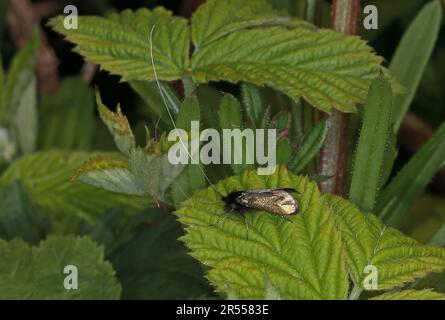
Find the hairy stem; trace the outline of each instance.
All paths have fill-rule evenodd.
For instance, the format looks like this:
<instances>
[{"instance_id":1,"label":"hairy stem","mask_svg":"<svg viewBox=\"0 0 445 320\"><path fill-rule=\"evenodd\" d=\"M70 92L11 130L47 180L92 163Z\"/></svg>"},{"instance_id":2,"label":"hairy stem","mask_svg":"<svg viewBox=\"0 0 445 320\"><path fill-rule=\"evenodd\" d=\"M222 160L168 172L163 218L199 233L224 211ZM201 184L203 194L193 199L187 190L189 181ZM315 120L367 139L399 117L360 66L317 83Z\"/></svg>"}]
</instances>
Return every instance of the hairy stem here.
<instances>
[{"instance_id":1,"label":"hairy stem","mask_svg":"<svg viewBox=\"0 0 445 320\"><path fill-rule=\"evenodd\" d=\"M332 178L319 184L321 191L340 195L344 195L345 183L345 176L347 165L348 133L348 115L334 110L327 120L328 132L324 147L322 150L319 161L319 174L332 177ZM332 27L338 31L347 34L355 34L357 31L357 21L359 14L360 0L334 0L332 10Z\"/></svg>"}]
</instances>

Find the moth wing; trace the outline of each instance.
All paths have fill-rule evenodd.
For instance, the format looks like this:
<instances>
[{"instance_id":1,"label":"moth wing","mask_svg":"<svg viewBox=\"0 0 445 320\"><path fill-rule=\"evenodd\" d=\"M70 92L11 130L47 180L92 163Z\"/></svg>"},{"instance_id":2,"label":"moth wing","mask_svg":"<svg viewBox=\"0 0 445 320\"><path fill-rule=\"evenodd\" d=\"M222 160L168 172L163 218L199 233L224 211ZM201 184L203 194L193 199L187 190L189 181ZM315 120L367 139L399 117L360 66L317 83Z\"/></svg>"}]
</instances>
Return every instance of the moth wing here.
<instances>
[{"instance_id":1,"label":"moth wing","mask_svg":"<svg viewBox=\"0 0 445 320\"><path fill-rule=\"evenodd\" d=\"M249 191L244 192L240 195L239 200L243 205L250 208L262 210L279 215L288 215L295 214L298 210L298 204L294 197L287 191L282 189L272 189L268 190Z\"/></svg>"}]
</instances>

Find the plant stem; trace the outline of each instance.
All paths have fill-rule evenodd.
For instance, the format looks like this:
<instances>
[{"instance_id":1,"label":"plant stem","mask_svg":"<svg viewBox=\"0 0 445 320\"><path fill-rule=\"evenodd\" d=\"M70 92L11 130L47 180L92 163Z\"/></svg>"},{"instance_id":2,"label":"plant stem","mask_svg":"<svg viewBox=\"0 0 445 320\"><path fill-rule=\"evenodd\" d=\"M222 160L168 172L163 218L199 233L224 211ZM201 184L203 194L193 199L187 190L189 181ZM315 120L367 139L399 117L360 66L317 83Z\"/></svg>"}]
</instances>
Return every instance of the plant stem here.
<instances>
[{"instance_id":1,"label":"plant stem","mask_svg":"<svg viewBox=\"0 0 445 320\"><path fill-rule=\"evenodd\" d=\"M355 285L354 285L353 289L352 289L350 294L349 296L349 300L358 300L363 290L359 287Z\"/></svg>"},{"instance_id":2,"label":"plant stem","mask_svg":"<svg viewBox=\"0 0 445 320\"><path fill-rule=\"evenodd\" d=\"M347 166L348 140L348 115L334 110L327 120L328 131L327 138L324 147L321 152L319 163L319 174L333 177L325 182L320 183L320 190L324 192L343 195L345 186L345 175ZM357 21L359 13L360 4L360 0L334 0L332 11L332 28L345 34L355 34L357 31Z\"/></svg>"},{"instance_id":3,"label":"plant stem","mask_svg":"<svg viewBox=\"0 0 445 320\"><path fill-rule=\"evenodd\" d=\"M305 17L306 21L316 25L320 25L321 12L323 0L305 0ZM302 99L301 100L302 116L303 122L302 133L306 136L315 125L316 121L316 110ZM317 166L316 159L315 159L309 163L305 169L309 172L315 172Z\"/></svg>"},{"instance_id":4,"label":"plant stem","mask_svg":"<svg viewBox=\"0 0 445 320\"><path fill-rule=\"evenodd\" d=\"M305 19L309 22L317 25L319 24L320 16L320 11L323 1L321 0L306 0L305 7Z\"/></svg>"},{"instance_id":5,"label":"plant stem","mask_svg":"<svg viewBox=\"0 0 445 320\"><path fill-rule=\"evenodd\" d=\"M182 80L184 88L184 96L186 97L190 97L195 91L197 87L197 86L192 77L187 75L182 78Z\"/></svg>"}]
</instances>

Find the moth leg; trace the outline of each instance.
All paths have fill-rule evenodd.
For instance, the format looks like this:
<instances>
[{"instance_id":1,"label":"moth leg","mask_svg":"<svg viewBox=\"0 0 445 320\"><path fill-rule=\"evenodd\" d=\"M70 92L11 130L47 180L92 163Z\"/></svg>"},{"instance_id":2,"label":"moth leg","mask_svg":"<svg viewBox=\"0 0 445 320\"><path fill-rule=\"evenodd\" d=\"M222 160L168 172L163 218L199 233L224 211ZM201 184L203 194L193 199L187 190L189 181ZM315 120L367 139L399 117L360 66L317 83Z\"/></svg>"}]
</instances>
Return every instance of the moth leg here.
<instances>
[{"instance_id":1,"label":"moth leg","mask_svg":"<svg viewBox=\"0 0 445 320\"><path fill-rule=\"evenodd\" d=\"M285 216L281 216L282 218L290 222L295 224L296 223L289 218Z\"/></svg>"}]
</instances>

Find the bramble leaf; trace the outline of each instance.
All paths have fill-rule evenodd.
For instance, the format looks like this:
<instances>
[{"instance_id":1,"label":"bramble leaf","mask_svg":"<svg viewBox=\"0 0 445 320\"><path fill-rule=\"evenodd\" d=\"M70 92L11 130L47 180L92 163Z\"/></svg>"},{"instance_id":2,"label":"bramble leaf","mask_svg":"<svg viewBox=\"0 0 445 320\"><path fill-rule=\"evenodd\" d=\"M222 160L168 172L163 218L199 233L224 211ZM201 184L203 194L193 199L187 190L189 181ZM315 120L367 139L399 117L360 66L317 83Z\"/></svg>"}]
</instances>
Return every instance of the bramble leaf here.
<instances>
[{"instance_id":1,"label":"bramble leaf","mask_svg":"<svg viewBox=\"0 0 445 320\"><path fill-rule=\"evenodd\" d=\"M381 58L375 55L370 47L357 37L345 36L332 30L322 29L313 30L305 28L288 29L280 27L270 27L239 31L228 35L203 47L193 55L191 65L193 78L199 82L219 81L223 80L235 83L242 81L250 82L259 86L267 85L283 92L295 100L302 97L313 106L328 113L332 108L345 112L352 112L356 110L355 103L364 103L371 80L379 74Z\"/></svg>"},{"instance_id":2,"label":"bramble leaf","mask_svg":"<svg viewBox=\"0 0 445 320\"><path fill-rule=\"evenodd\" d=\"M259 88L251 84L247 83L242 83L241 85L242 101L245 109L246 115L252 123L253 127L257 127L261 124L261 120L264 116L266 105L265 107L264 98Z\"/></svg>"},{"instance_id":3,"label":"bramble leaf","mask_svg":"<svg viewBox=\"0 0 445 320\"><path fill-rule=\"evenodd\" d=\"M119 106L118 105L116 113L109 110L102 102L100 95L96 94L98 108L101 119L108 128L114 139L117 147L124 155L129 156L131 152L136 146L135 138L128 122L127 118L123 115Z\"/></svg>"},{"instance_id":4,"label":"bramble leaf","mask_svg":"<svg viewBox=\"0 0 445 320\"><path fill-rule=\"evenodd\" d=\"M288 174L285 168L281 167L272 176L258 176L255 171L246 171L242 175L229 178L217 184L216 189L224 195L237 190L285 187L293 187L301 193L297 198L301 206L300 213L288 219L262 212L253 211L246 214L248 232L242 218L236 214L230 215L222 222L217 222L226 214L224 204L214 190L209 188L198 192L179 206L177 213L180 222L185 225L187 233L182 239L191 250L194 257L211 268L208 274L209 279L219 292L233 293L242 299L260 299L270 296L270 285L274 287L274 296L279 296L284 299L343 299L347 297L348 282L340 236L335 227L333 217L330 212L320 201L320 194L315 184L304 178Z\"/></svg>"},{"instance_id":5,"label":"bramble leaf","mask_svg":"<svg viewBox=\"0 0 445 320\"><path fill-rule=\"evenodd\" d=\"M237 138L242 135L241 130L243 130L243 125L240 102L235 97L230 94L225 94L221 100L219 108L219 116L220 132L222 132L223 140L231 142L229 143L222 143L222 155L227 158L220 159L225 163L231 163L231 167L234 173L240 173L251 165L247 163L247 157L253 155L249 151L247 143L243 143L243 139L239 139ZM246 135L250 134L246 131ZM234 133L239 133L238 136Z\"/></svg>"},{"instance_id":6,"label":"bramble leaf","mask_svg":"<svg viewBox=\"0 0 445 320\"><path fill-rule=\"evenodd\" d=\"M0 186L6 186L18 179L22 184L33 203L37 205L46 214L50 214L58 230L64 229L73 230L77 225L72 219L82 219L89 223L93 223L93 217L98 215L111 208L123 206L129 210L140 209L149 203L149 198L133 197L113 193L78 182L71 180L77 170L89 159L99 155L94 153L58 151L44 151L25 156L11 165L0 178Z\"/></svg>"},{"instance_id":7,"label":"bramble leaf","mask_svg":"<svg viewBox=\"0 0 445 320\"><path fill-rule=\"evenodd\" d=\"M200 122L200 106L198 101L196 97L188 97L182 103L178 117L176 120L176 128L183 129L187 131L192 131L191 122L193 121Z\"/></svg>"},{"instance_id":8,"label":"bramble leaf","mask_svg":"<svg viewBox=\"0 0 445 320\"><path fill-rule=\"evenodd\" d=\"M91 148L95 124L95 103L94 90L89 87L80 77L70 77L63 80L61 86L56 93L45 94L42 98L39 107L39 122L40 126L39 135L39 147L45 149L59 149L70 150L74 149L83 150L87 150Z\"/></svg>"},{"instance_id":9,"label":"bramble leaf","mask_svg":"<svg viewBox=\"0 0 445 320\"><path fill-rule=\"evenodd\" d=\"M172 164L169 159L167 154L149 153L142 149L136 148L130 155L129 163L131 172L134 174L136 184L138 189L143 191L146 194L160 199L164 199L167 188L170 186L186 167L186 164Z\"/></svg>"},{"instance_id":10,"label":"bramble leaf","mask_svg":"<svg viewBox=\"0 0 445 320\"><path fill-rule=\"evenodd\" d=\"M131 80L155 80L154 74L150 59L149 35L152 27L156 25L153 37L153 54L159 79L164 80L173 80L178 79L188 70L189 60L189 28L185 19L178 17L172 17L172 13L164 8L159 7L151 11L144 8L136 11L126 10L118 14L113 12L108 18L93 16L79 17L78 29L68 30L64 28L64 16L55 17L49 21L49 25L58 32L66 36L69 41L78 44L74 50L91 61L98 64L111 73L121 75L124 81Z\"/></svg>"},{"instance_id":11,"label":"bramble leaf","mask_svg":"<svg viewBox=\"0 0 445 320\"><path fill-rule=\"evenodd\" d=\"M172 122L168 113L170 113L173 119L177 118L181 104L177 96L177 95L168 83L164 81L159 81L159 87L156 82L132 80L128 82L131 87L140 97L144 101L148 108L148 112L152 113L160 121L167 125L168 128L172 127ZM165 105L163 98L165 98Z\"/></svg>"},{"instance_id":12,"label":"bramble leaf","mask_svg":"<svg viewBox=\"0 0 445 320\"><path fill-rule=\"evenodd\" d=\"M211 42L215 41L231 33L250 28L276 25L313 28L314 26L302 20L292 18L284 16L273 10L269 3L263 0L228 0L224 1L212 0L208 0L195 11L191 19L191 37L196 50Z\"/></svg>"},{"instance_id":13,"label":"bramble leaf","mask_svg":"<svg viewBox=\"0 0 445 320\"><path fill-rule=\"evenodd\" d=\"M189 299L211 294L211 288L203 275L202 266L188 254L188 249L177 239L184 234L180 225L176 220L174 216L156 208L152 208L130 217L122 217L125 222L122 227L114 228L110 230L115 238L108 248L112 248L108 255L115 268L123 288L122 295L123 299Z\"/></svg>"},{"instance_id":14,"label":"bramble leaf","mask_svg":"<svg viewBox=\"0 0 445 320\"><path fill-rule=\"evenodd\" d=\"M98 247L91 239L71 236L50 236L36 247L31 247L23 241L18 239L8 242L0 239L0 290L0 299L116 299L120 297L121 288L111 264L105 261L103 255L103 248ZM64 286L64 282L68 275L64 271L66 266L73 266L77 268L77 277L78 281L76 290L67 290Z\"/></svg>"},{"instance_id":15,"label":"bramble leaf","mask_svg":"<svg viewBox=\"0 0 445 320\"><path fill-rule=\"evenodd\" d=\"M346 112L355 112L355 103L363 103L371 81L379 74L382 58L375 55L371 48L358 37L346 36L329 29L318 29L307 23L281 16L266 9L268 5L262 1L251 1L229 0L231 2L209 1L201 7L191 21L192 37L196 49L189 62L189 27L183 18L172 17L170 12L160 8L151 11L143 9L134 12L127 10L108 18L94 17L80 17L78 30L66 30L63 26L63 17L57 17L48 22L53 29L67 36L68 40L76 44L76 51L111 72L121 75L124 81L133 80L155 80L150 57L149 34L153 24L153 55L159 79L168 81L193 78L196 82L227 81L235 83L245 81L261 86L267 85L283 92L295 100L303 98L316 108L328 112L333 108ZM233 12L238 6L242 9Z\"/></svg>"},{"instance_id":16,"label":"bramble leaf","mask_svg":"<svg viewBox=\"0 0 445 320\"><path fill-rule=\"evenodd\" d=\"M84 183L113 192L122 193L122 194L143 196L145 193L137 187L135 175L130 171L128 163L124 161L116 159L112 159L102 156L91 159L80 168L74 177L76 179Z\"/></svg>"},{"instance_id":17,"label":"bramble leaf","mask_svg":"<svg viewBox=\"0 0 445 320\"><path fill-rule=\"evenodd\" d=\"M34 207L22 186L19 182L15 181L6 188L0 190L0 237L3 239L10 240L14 238L19 237L30 243L34 243L38 242L39 236L39 227Z\"/></svg>"},{"instance_id":18,"label":"bramble leaf","mask_svg":"<svg viewBox=\"0 0 445 320\"><path fill-rule=\"evenodd\" d=\"M333 211L338 230L340 231L346 253L346 257L349 271L356 286L363 289L376 290L387 290L400 287L432 272L439 272L445 269L445 249L422 245L417 241L404 235L396 229L386 226L373 214L363 214L352 204L339 197L331 195L323 195L323 202ZM362 284L369 272L364 270L368 266L374 266L377 271L377 288L367 288Z\"/></svg>"},{"instance_id":19,"label":"bramble leaf","mask_svg":"<svg viewBox=\"0 0 445 320\"><path fill-rule=\"evenodd\" d=\"M445 295L440 293L435 292L429 289L424 290L418 290L420 291L412 290L404 290L396 292L388 293L383 294L376 297L371 298L371 300L445 300Z\"/></svg>"}]
</instances>

